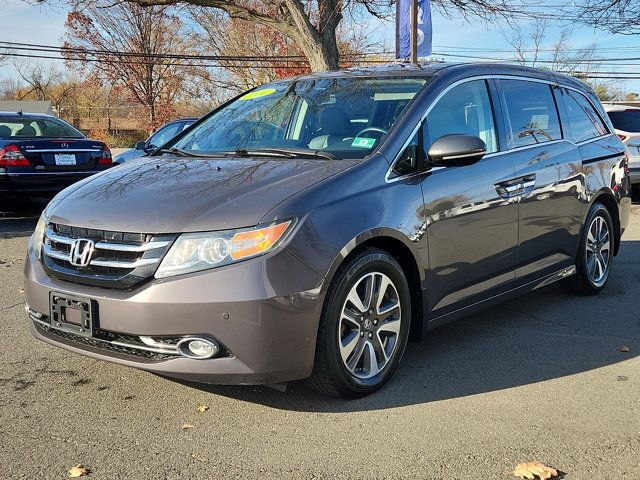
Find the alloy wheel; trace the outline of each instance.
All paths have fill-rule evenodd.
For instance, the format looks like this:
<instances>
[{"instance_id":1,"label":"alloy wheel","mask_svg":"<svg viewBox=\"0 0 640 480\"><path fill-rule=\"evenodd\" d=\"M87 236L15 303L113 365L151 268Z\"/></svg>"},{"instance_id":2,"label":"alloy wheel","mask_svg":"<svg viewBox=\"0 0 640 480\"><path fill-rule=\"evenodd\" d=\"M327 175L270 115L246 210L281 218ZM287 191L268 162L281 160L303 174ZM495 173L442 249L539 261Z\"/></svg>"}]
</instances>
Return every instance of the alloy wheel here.
<instances>
[{"instance_id":1,"label":"alloy wheel","mask_svg":"<svg viewBox=\"0 0 640 480\"><path fill-rule=\"evenodd\" d=\"M587 273L596 286L602 285L607 278L611 256L611 242L609 228L607 221L602 216L598 215L593 218L588 230L586 246L586 259Z\"/></svg>"},{"instance_id":2,"label":"alloy wheel","mask_svg":"<svg viewBox=\"0 0 640 480\"><path fill-rule=\"evenodd\" d=\"M343 305L338 331L338 345L343 364L351 375L359 379L366 379L376 376L386 368L395 352L398 341L402 319L400 302L397 289L389 277L379 272L372 272L364 275L352 286Z\"/></svg>"}]
</instances>

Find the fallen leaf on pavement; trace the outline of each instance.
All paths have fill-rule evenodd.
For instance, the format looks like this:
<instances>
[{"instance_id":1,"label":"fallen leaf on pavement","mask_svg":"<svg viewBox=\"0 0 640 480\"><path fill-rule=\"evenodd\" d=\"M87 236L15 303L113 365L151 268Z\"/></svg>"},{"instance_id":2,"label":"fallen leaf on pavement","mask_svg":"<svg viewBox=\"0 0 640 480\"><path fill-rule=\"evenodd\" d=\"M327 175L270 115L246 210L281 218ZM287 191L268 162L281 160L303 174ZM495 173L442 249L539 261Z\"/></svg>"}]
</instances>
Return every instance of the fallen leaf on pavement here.
<instances>
[{"instance_id":1,"label":"fallen leaf on pavement","mask_svg":"<svg viewBox=\"0 0 640 480\"><path fill-rule=\"evenodd\" d=\"M183 424L181 428L184 429L182 430L194 428L194 425L188 423L184 423L186 424Z\"/></svg>"},{"instance_id":2,"label":"fallen leaf on pavement","mask_svg":"<svg viewBox=\"0 0 640 480\"><path fill-rule=\"evenodd\" d=\"M519 478L534 480L538 478L541 480L547 480L553 477L559 476L557 470L542 463L538 462L519 463L513 471L513 475Z\"/></svg>"},{"instance_id":3,"label":"fallen leaf on pavement","mask_svg":"<svg viewBox=\"0 0 640 480\"><path fill-rule=\"evenodd\" d=\"M200 461L200 462L204 462L205 460L201 458L200 458L194 454L189 455L194 459Z\"/></svg>"},{"instance_id":4,"label":"fallen leaf on pavement","mask_svg":"<svg viewBox=\"0 0 640 480\"><path fill-rule=\"evenodd\" d=\"M76 466L71 468L68 473L69 473L69 477L77 477L86 476L90 473L89 469L80 464Z\"/></svg>"},{"instance_id":5,"label":"fallen leaf on pavement","mask_svg":"<svg viewBox=\"0 0 640 480\"><path fill-rule=\"evenodd\" d=\"M628 346L621 346L619 349L620 352L629 352L630 350Z\"/></svg>"},{"instance_id":6,"label":"fallen leaf on pavement","mask_svg":"<svg viewBox=\"0 0 640 480\"><path fill-rule=\"evenodd\" d=\"M209 407L203 404L197 407L197 411L201 413L206 411L210 408Z\"/></svg>"}]
</instances>

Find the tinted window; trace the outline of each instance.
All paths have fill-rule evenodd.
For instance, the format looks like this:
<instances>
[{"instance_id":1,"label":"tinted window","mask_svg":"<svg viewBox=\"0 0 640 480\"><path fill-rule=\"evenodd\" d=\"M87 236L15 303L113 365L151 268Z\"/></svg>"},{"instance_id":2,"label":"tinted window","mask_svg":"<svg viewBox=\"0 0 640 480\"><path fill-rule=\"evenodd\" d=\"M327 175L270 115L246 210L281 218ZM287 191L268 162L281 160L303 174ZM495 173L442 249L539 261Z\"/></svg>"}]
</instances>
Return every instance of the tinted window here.
<instances>
[{"instance_id":1,"label":"tinted window","mask_svg":"<svg viewBox=\"0 0 640 480\"><path fill-rule=\"evenodd\" d=\"M629 109L625 111L616 111L608 112L608 115L611 120L613 125L616 129L632 133L636 133L640 132L640 109Z\"/></svg>"},{"instance_id":2,"label":"tinted window","mask_svg":"<svg viewBox=\"0 0 640 480\"><path fill-rule=\"evenodd\" d=\"M559 119L550 85L543 83L514 80L500 80L512 133L513 146L518 147L542 143L562 138Z\"/></svg>"},{"instance_id":3,"label":"tinted window","mask_svg":"<svg viewBox=\"0 0 640 480\"><path fill-rule=\"evenodd\" d=\"M579 143L590 139L605 135L608 133L604 124L589 101L581 94L569 90L563 90L563 96L575 142Z\"/></svg>"},{"instance_id":4,"label":"tinted window","mask_svg":"<svg viewBox=\"0 0 640 480\"><path fill-rule=\"evenodd\" d=\"M17 137L26 137L31 138L35 137L58 138L83 138L84 136L77 130L70 125L63 121L55 118L37 118L25 116L18 116L14 117L0 117L0 138Z\"/></svg>"},{"instance_id":5,"label":"tinted window","mask_svg":"<svg viewBox=\"0 0 640 480\"><path fill-rule=\"evenodd\" d=\"M428 140L427 144L431 144L440 137L450 134L462 134L480 137L487 144L487 153L497 152L497 140L492 109L485 81L478 80L465 83L451 89L440 99L427 116L426 123L426 129Z\"/></svg>"}]
</instances>

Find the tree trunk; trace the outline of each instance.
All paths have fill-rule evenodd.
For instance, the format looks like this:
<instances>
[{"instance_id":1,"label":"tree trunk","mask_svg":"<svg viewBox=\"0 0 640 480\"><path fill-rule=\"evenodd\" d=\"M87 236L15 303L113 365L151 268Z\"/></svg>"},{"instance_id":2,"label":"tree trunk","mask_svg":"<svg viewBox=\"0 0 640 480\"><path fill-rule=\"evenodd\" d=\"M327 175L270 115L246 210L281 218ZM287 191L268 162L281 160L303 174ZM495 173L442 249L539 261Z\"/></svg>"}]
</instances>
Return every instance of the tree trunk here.
<instances>
[{"instance_id":1,"label":"tree trunk","mask_svg":"<svg viewBox=\"0 0 640 480\"><path fill-rule=\"evenodd\" d=\"M311 70L315 72L339 69L339 54L337 46L336 33L337 26L342 16L340 6L335 0L317 0L320 6L318 26L314 26L311 22L309 16L301 0L284 0L291 19L291 23L284 23L272 26L297 42L309 62Z\"/></svg>"},{"instance_id":2,"label":"tree trunk","mask_svg":"<svg viewBox=\"0 0 640 480\"><path fill-rule=\"evenodd\" d=\"M308 60L312 71L317 72L335 70L339 70L339 52L337 46L335 31L331 32L325 30L324 35L319 35L315 38L310 38L307 36L302 36L296 40L298 41L301 49Z\"/></svg>"}]
</instances>

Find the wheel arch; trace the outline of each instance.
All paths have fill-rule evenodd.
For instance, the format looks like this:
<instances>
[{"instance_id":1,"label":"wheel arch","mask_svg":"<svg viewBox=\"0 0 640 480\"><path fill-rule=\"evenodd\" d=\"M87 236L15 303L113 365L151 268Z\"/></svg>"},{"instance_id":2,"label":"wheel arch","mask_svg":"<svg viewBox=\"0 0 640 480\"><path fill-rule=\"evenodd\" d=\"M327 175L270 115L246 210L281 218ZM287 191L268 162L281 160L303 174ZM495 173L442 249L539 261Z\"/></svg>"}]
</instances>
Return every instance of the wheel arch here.
<instances>
[{"instance_id":1,"label":"wheel arch","mask_svg":"<svg viewBox=\"0 0 640 480\"><path fill-rule=\"evenodd\" d=\"M611 192L605 189L602 189L596 193L590 203L587 215L591 208L596 203L601 203L608 211L612 220L614 228L614 255L617 255L620 247L621 239L621 231L620 214L617 202Z\"/></svg>"},{"instance_id":2,"label":"wheel arch","mask_svg":"<svg viewBox=\"0 0 640 480\"><path fill-rule=\"evenodd\" d=\"M342 249L334 261L327 277L330 283L333 279L337 270L342 264L364 249L371 247L383 250L393 257L401 266L409 285L412 311L409 335L409 341L416 343L421 342L425 331L424 324L424 302L422 286L425 280L424 273L416 248L409 245L409 239L399 231L391 229L380 229L370 232L362 233Z\"/></svg>"}]
</instances>

